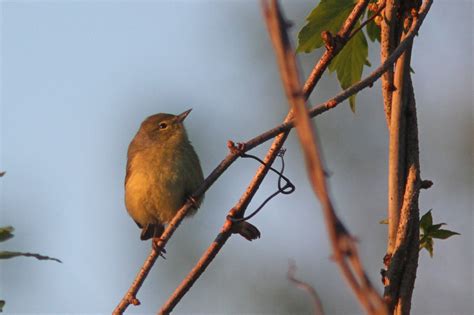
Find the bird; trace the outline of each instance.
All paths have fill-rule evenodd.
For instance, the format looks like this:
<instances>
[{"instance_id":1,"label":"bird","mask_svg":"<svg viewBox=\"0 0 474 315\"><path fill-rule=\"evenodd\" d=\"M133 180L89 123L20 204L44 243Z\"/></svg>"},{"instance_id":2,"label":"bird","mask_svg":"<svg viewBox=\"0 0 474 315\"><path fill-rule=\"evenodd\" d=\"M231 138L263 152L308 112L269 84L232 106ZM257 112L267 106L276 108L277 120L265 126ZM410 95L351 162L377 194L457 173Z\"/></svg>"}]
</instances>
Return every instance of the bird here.
<instances>
[{"instance_id":1,"label":"bird","mask_svg":"<svg viewBox=\"0 0 474 315\"><path fill-rule=\"evenodd\" d=\"M140 240L147 240L151 238L155 240L159 239L163 232L166 224L170 222L176 213L187 200L191 201L193 206L187 216L195 214L203 200L204 195L195 198L191 195L200 187L204 180L200 161L189 139L183 122L192 110L190 109L178 115L163 113L152 115L145 119L128 147L125 183L125 205L129 214L141 230Z\"/></svg>"}]
</instances>

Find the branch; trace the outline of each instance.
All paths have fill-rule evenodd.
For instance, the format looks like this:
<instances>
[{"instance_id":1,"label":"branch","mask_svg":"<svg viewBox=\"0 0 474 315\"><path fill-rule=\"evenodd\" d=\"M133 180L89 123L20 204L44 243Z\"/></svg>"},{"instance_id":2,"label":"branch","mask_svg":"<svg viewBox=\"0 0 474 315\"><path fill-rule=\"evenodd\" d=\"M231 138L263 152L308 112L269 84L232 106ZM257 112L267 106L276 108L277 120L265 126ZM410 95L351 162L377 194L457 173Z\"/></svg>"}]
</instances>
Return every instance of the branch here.
<instances>
[{"instance_id":1,"label":"branch","mask_svg":"<svg viewBox=\"0 0 474 315\"><path fill-rule=\"evenodd\" d=\"M411 27L405 37L389 57L382 64L366 77L362 80L352 85L324 103L319 104L311 108L308 113L310 117L315 117L338 105L363 89L371 86L389 69L393 66L393 64L410 45L411 41L418 32L426 15L428 12L432 2L427 0L426 5L422 6L414 20ZM249 150L270 139L283 132L286 132L294 127L294 120L292 119L261 134L245 143L245 149ZM303 91L307 91L307 87L311 86L311 79L315 78L318 79L320 78L312 73L320 73L315 69L320 68L319 65L326 55L323 55L319 62L313 70L304 86Z\"/></svg>"},{"instance_id":2,"label":"branch","mask_svg":"<svg viewBox=\"0 0 474 315\"><path fill-rule=\"evenodd\" d=\"M198 262L161 308L158 314L168 314L188 291L214 258L231 235L234 230L238 230L228 218L224 224L215 240L204 253ZM292 122L293 112L290 110L283 124L258 136L239 146L239 150L249 150L262 143L276 136L264 160L267 166L271 166L276 156L282 147L287 137L289 132L293 126ZM246 191L242 196L238 203L230 210L228 217L239 217L243 216L246 209L264 178L268 170L265 166L261 166L252 180ZM342 45L340 50L328 50L315 66L311 74L308 78L302 92L303 98L307 99L311 93L332 59L342 49ZM349 35L356 21L363 13L368 1L366 0L361 0L354 8L348 18L349 22L344 23L339 34L345 38ZM328 108L319 113L325 112Z\"/></svg>"},{"instance_id":3,"label":"branch","mask_svg":"<svg viewBox=\"0 0 474 315\"><path fill-rule=\"evenodd\" d=\"M301 88L294 51L289 41L285 23L276 0L270 1L263 1L267 25L276 53L283 83L290 107L294 112L297 123L296 127L305 157L309 177L314 191L321 203L330 240L333 250L334 258L359 301L369 314L386 314L385 303L372 286L366 274L358 257L354 239L349 233L337 216L330 199L315 132L311 127L311 123L306 108Z\"/></svg>"},{"instance_id":4,"label":"branch","mask_svg":"<svg viewBox=\"0 0 474 315\"><path fill-rule=\"evenodd\" d=\"M418 131L414 91L409 70L413 39L411 39L407 50L397 62L394 75L395 90L391 95L391 112L389 124L390 141L389 146L389 236L387 252L384 261L387 271L383 278L385 286L384 296L390 312L397 314L406 314L410 312L412 296L418 263L419 247L419 214L418 201L420 190L423 184L420 178ZM402 30L421 17L413 13L419 8L403 7L403 12L398 12L402 17L392 23L392 27L400 30L401 34L394 36L396 41L399 35L402 38L406 36ZM432 0L425 0L418 12L427 12L432 4Z\"/></svg>"},{"instance_id":5,"label":"branch","mask_svg":"<svg viewBox=\"0 0 474 315\"><path fill-rule=\"evenodd\" d=\"M363 80L353 85L326 102L312 108L309 112L310 116L314 117L323 113L336 106L361 90L373 84L397 59L403 52L407 48L408 40L414 37L419 29L426 14L430 6L425 11L421 10L419 13L418 18L413 24L405 39L385 62L370 75ZM283 134L285 139L287 134L294 126L294 122L292 119L292 113L290 112L283 123L253 138L242 144L240 150L246 152L275 137L281 135L282 139L276 138L267 155L269 161L271 156L275 157L278 151L279 144L283 138ZM139 305L136 295L158 257L158 253L153 248L148 257L141 268L132 284L113 312L113 314L122 314L130 304ZM199 189L192 195L196 197L201 196L222 174L239 156L239 151L231 151L211 173L205 180ZM327 51L314 68L307 80L303 90L306 99L308 98L316 84L336 53ZM192 205L187 201L177 213L171 222L169 223L155 249L163 249L175 230L186 215ZM226 242L226 233L220 233L216 240ZM262 176L263 174L261 166L253 181ZM354 11L350 14L358 14L359 17L364 12ZM229 224L226 220L225 226ZM350 34L350 30L345 34ZM249 188L255 186L251 184ZM334 54L332 57L328 54ZM220 247L215 249L219 251Z\"/></svg>"},{"instance_id":6,"label":"branch","mask_svg":"<svg viewBox=\"0 0 474 315\"><path fill-rule=\"evenodd\" d=\"M395 41L395 22L400 0L386 0L386 5L381 21L381 63L385 62L390 54L391 54L396 44ZM382 92L384 103L384 108L388 127L390 127L391 108L392 100L392 92L394 91L393 76L393 64L384 75L382 79Z\"/></svg>"},{"instance_id":7,"label":"branch","mask_svg":"<svg viewBox=\"0 0 474 315\"><path fill-rule=\"evenodd\" d=\"M406 167L405 162L406 156L406 145L405 141L406 137L406 123L405 119L407 98L405 85L409 72L411 57L412 40L408 48L397 61L394 77L395 90L392 94L391 115L390 119L389 138L388 185L388 241L387 254L392 255L397 235L403 191L405 186L406 172Z\"/></svg>"},{"instance_id":8,"label":"branch","mask_svg":"<svg viewBox=\"0 0 474 315\"><path fill-rule=\"evenodd\" d=\"M420 177L418 130L416 110L416 104L410 75L408 73L406 84L408 108L406 116L407 122L407 139L406 150L407 154L406 163L408 169L403 203L400 213L400 220L393 254L390 258L386 279L386 284L384 296L390 310L394 310L394 314L409 314L411 306L411 301L418 263L419 247L419 213L418 202L419 194L422 184Z\"/></svg>"}]
</instances>

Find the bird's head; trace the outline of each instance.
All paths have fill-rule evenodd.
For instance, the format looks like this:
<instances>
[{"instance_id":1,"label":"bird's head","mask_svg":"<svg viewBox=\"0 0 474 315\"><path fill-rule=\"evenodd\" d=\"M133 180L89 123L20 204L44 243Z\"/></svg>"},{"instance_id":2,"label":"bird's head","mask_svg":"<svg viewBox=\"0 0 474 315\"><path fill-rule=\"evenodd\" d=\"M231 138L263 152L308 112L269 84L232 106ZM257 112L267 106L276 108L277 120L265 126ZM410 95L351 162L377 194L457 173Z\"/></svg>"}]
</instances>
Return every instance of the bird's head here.
<instances>
[{"instance_id":1,"label":"bird's head","mask_svg":"<svg viewBox=\"0 0 474 315\"><path fill-rule=\"evenodd\" d=\"M186 131L184 127L183 122L192 110L190 109L178 115L162 113L156 114L149 117L144 120L137 135L147 142L151 141L154 143L158 142L163 144L171 142L178 142L187 140Z\"/></svg>"}]
</instances>

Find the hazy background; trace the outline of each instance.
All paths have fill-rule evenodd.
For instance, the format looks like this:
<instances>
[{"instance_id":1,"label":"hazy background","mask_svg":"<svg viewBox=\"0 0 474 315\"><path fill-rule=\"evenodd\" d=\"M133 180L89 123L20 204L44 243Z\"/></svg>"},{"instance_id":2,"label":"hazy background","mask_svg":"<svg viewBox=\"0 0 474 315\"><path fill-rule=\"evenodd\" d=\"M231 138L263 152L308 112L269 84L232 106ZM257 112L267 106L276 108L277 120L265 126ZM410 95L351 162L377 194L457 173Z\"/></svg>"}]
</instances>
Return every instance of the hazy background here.
<instances>
[{"instance_id":1,"label":"hazy background","mask_svg":"<svg viewBox=\"0 0 474 315\"><path fill-rule=\"evenodd\" d=\"M257 1L74 1L1 1L1 144L0 169L8 172L1 182L0 225L14 225L16 238L1 244L3 249L39 252L63 259L63 264L21 258L0 262L0 298L7 300L6 313L110 313L128 288L149 251L150 244L139 241L139 231L124 209L123 188L127 147L144 117L159 112L179 113L191 107L193 111L185 124L207 175L227 153L226 140L244 141L280 123L288 110L271 47ZM435 243L435 258L422 251L413 304L413 314L473 314L473 237L472 233L473 153L473 6L471 1L438 1L434 5L415 42L413 60L415 92L419 110L422 178L434 180L435 186L421 195L420 206L423 213L432 208L435 222L443 222L463 235ZM274 198L252 222L260 228L263 238L251 243L238 236L231 238L211 266L176 309L176 313L299 314L312 312L308 297L285 279L290 258L298 264L297 276L311 283L318 291L327 314L360 314L360 309L332 260L320 208L309 187L297 140L293 133L287 141L287 174L297 186L295 194ZM316 119L328 168L331 172L330 185L338 213L359 240L361 256L373 282L381 288L379 271L385 251L386 227L377 223L386 216L387 133L380 95L380 84L359 94L355 116L346 103ZM207 192L205 203L193 220L187 220L167 245L167 261L159 260L138 295L143 305L129 308L128 313L154 314L218 233L227 213L240 196L259 165L249 160L240 160ZM287 17L295 23L294 38L316 1L285 1L283 6ZM325 75L312 97L314 105L340 91L334 75ZM276 188L276 176L268 176L249 210L253 209ZM308 74L319 53L301 56L303 70ZM379 63L378 45L371 45L370 60L375 67ZM253 152L262 156L269 144Z\"/></svg>"}]
</instances>

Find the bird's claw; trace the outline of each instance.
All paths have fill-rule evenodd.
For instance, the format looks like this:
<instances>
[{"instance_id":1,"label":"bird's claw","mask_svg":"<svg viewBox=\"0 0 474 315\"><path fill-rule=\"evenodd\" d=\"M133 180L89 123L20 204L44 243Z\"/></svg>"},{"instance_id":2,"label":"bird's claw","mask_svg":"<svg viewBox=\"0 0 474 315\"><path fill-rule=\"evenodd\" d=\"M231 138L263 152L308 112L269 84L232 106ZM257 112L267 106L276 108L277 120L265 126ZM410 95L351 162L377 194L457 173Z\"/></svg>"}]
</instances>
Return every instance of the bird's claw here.
<instances>
[{"instance_id":1,"label":"bird's claw","mask_svg":"<svg viewBox=\"0 0 474 315\"><path fill-rule=\"evenodd\" d=\"M167 258L163 255L166 254L166 250L159 245L162 240L160 239L162 238L153 238L152 241L152 247L154 251L158 252L158 255L162 257L164 259L166 259Z\"/></svg>"}]
</instances>

